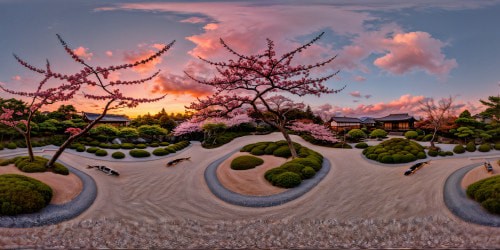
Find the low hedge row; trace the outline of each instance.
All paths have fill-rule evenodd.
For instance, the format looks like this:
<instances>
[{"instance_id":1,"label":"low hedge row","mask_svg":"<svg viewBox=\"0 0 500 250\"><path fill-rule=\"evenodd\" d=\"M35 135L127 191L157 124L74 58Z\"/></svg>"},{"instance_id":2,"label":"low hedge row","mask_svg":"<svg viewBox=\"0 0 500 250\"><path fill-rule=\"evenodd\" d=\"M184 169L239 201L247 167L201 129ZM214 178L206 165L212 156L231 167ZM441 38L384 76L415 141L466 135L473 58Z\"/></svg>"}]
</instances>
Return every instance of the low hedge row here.
<instances>
[{"instance_id":1,"label":"low hedge row","mask_svg":"<svg viewBox=\"0 0 500 250\"><path fill-rule=\"evenodd\" d=\"M67 175L69 174L69 170L65 166L61 164L56 162L51 168L47 168L46 165L49 160L45 158L39 156L35 156L34 162L30 162L28 156L19 156L13 158L4 160L0 162L0 166L5 166L10 164L14 164L18 169L24 172L30 173L37 172L43 172L50 171L56 173L56 174Z\"/></svg>"},{"instance_id":2,"label":"low hedge row","mask_svg":"<svg viewBox=\"0 0 500 250\"><path fill-rule=\"evenodd\" d=\"M0 175L0 215L13 215L36 212L45 207L49 204L52 198L53 192L49 186L42 182L26 176L13 174Z\"/></svg>"},{"instance_id":3,"label":"low hedge row","mask_svg":"<svg viewBox=\"0 0 500 250\"><path fill-rule=\"evenodd\" d=\"M297 143L292 143L297 151L298 157L281 165L281 166L266 171L264 177L273 185L285 188L292 188L298 186L304 179L311 178L322 168L323 156L320 154L312 150ZM244 146L240 151L244 152L248 152L254 155L273 155L279 157L288 158L292 155L286 141L282 140L283 141L269 142L260 142Z\"/></svg>"},{"instance_id":4,"label":"low hedge row","mask_svg":"<svg viewBox=\"0 0 500 250\"><path fill-rule=\"evenodd\" d=\"M500 214L500 176L494 176L489 178L481 180L470 185L468 187L466 191L467 195L478 202L487 210L492 213L496 214Z\"/></svg>"},{"instance_id":5,"label":"low hedge row","mask_svg":"<svg viewBox=\"0 0 500 250\"><path fill-rule=\"evenodd\" d=\"M369 159L388 164L406 163L414 161L418 159L424 159L427 157L425 153L424 148L419 144L408 139L394 138L383 142L375 146L370 146L363 150L363 154Z\"/></svg>"}]
</instances>

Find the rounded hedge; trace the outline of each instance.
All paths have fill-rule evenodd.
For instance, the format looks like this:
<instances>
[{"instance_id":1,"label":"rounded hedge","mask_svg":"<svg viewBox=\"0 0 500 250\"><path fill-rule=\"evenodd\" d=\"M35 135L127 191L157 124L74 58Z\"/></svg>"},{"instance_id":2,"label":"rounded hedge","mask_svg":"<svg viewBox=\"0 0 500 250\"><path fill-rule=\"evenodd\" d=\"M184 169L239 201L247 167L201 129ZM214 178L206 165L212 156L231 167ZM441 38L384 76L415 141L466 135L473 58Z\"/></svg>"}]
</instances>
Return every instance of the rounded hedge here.
<instances>
[{"instance_id":1,"label":"rounded hedge","mask_svg":"<svg viewBox=\"0 0 500 250\"><path fill-rule=\"evenodd\" d=\"M461 154L466 152L465 147L464 149L463 145L457 145L453 148L453 152L457 154Z\"/></svg>"},{"instance_id":2,"label":"rounded hedge","mask_svg":"<svg viewBox=\"0 0 500 250\"><path fill-rule=\"evenodd\" d=\"M274 151L273 150L273 155L279 157L287 158L291 157L291 153L289 147L286 145L282 146L281 146Z\"/></svg>"},{"instance_id":3,"label":"rounded hedge","mask_svg":"<svg viewBox=\"0 0 500 250\"><path fill-rule=\"evenodd\" d=\"M51 168L47 168L46 165L48 163L48 159L39 156L35 156L34 162L30 162L28 156L20 156L4 161L2 165L6 165L14 163L17 168L22 171L27 173L51 171L58 174L65 175L69 175L69 170L65 166L61 164L56 162Z\"/></svg>"},{"instance_id":4,"label":"rounded hedge","mask_svg":"<svg viewBox=\"0 0 500 250\"><path fill-rule=\"evenodd\" d=\"M95 154L95 155L99 157L103 157L108 155L108 152L106 150L100 149L96 151Z\"/></svg>"},{"instance_id":5,"label":"rounded hedge","mask_svg":"<svg viewBox=\"0 0 500 250\"><path fill-rule=\"evenodd\" d=\"M467 195L478 202L488 211L495 214L500 214L500 176L497 175L486 179L481 180L470 185L468 187L466 191Z\"/></svg>"},{"instance_id":6,"label":"rounded hedge","mask_svg":"<svg viewBox=\"0 0 500 250\"><path fill-rule=\"evenodd\" d=\"M152 153L154 154L152 155L159 156L164 156L169 154L169 152L163 148L159 148L155 149Z\"/></svg>"},{"instance_id":7,"label":"rounded hedge","mask_svg":"<svg viewBox=\"0 0 500 250\"><path fill-rule=\"evenodd\" d=\"M265 151L266 145L262 145L255 147L249 152L253 155L264 155L265 153Z\"/></svg>"},{"instance_id":8,"label":"rounded hedge","mask_svg":"<svg viewBox=\"0 0 500 250\"><path fill-rule=\"evenodd\" d=\"M492 149L491 148L490 144L487 143L483 143L485 144L481 144L478 148L478 151L483 152L488 152Z\"/></svg>"},{"instance_id":9,"label":"rounded hedge","mask_svg":"<svg viewBox=\"0 0 500 250\"><path fill-rule=\"evenodd\" d=\"M385 130L381 129L377 129L373 130L370 134L370 137L382 138L386 137L388 133Z\"/></svg>"},{"instance_id":10,"label":"rounded hedge","mask_svg":"<svg viewBox=\"0 0 500 250\"><path fill-rule=\"evenodd\" d=\"M159 143L150 143L149 146L152 147L159 147L160 146Z\"/></svg>"},{"instance_id":11,"label":"rounded hedge","mask_svg":"<svg viewBox=\"0 0 500 250\"><path fill-rule=\"evenodd\" d=\"M247 155L243 156L240 156L232 160L232 161L230 165L231 169L236 170L244 170L251 169L263 164L265 162L260 158L256 157Z\"/></svg>"},{"instance_id":12,"label":"rounded hedge","mask_svg":"<svg viewBox=\"0 0 500 250\"><path fill-rule=\"evenodd\" d=\"M468 152L475 152L476 150L476 146L474 142L469 142L468 144L467 142L466 149Z\"/></svg>"},{"instance_id":13,"label":"rounded hedge","mask_svg":"<svg viewBox=\"0 0 500 250\"><path fill-rule=\"evenodd\" d=\"M159 145L161 146L165 146L163 147L170 145L170 143L168 142L160 142Z\"/></svg>"},{"instance_id":14,"label":"rounded hedge","mask_svg":"<svg viewBox=\"0 0 500 250\"><path fill-rule=\"evenodd\" d=\"M88 148L87 148L86 152L90 153L94 153L100 149L96 147L90 147Z\"/></svg>"},{"instance_id":15,"label":"rounded hedge","mask_svg":"<svg viewBox=\"0 0 500 250\"><path fill-rule=\"evenodd\" d=\"M110 144L109 147L111 149L120 149L121 147L121 145L119 144Z\"/></svg>"},{"instance_id":16,"label":"rounded hedge","mask_svg":"<svg viewBox=\"0 0 500 250\"><path fill-rule=\"evenodd\" d=\"M49 186L42 182L26 176L13 174L0 175L0 215L13 215L36 212L45 207L49 204L52 198L52 190Z\"/></svg>"},{"instance_id":17,"label":"rounded hedge","mask_svg":"<svg viewBox=\"0 0 500 250\"><path fill-rule=\"evenodd\" d=\"M271 153L272 155L274 151L279 147L278 145L274 143L269 143L271 144L268 144L266 148L264 150L265 154L270 155Z\"/></svg>"},{"instance_id":18,"label":"rounded hedge","mask_svg":"<svg viewBox=\"0 0 500 250\"><path fill-rule=\"evenodd\" d=\"M142 158L151 156L151 155L148 151L140 149L134 149L129 151L130 156L134 157L135 158Z\"/></svg>"},{"instance_id":19,"label":"rounded hedge","mask_svg":"<svg viewBox=\"0 0 500 250\"><path fill-rule=\"evenodd\" d=\"M80 145L82 146L78 146L76 149L77 152L84 152L86 149L84 145Z\"/></svg>"},{"instance_id":20,"label":"rounded hedge","mask_svg":"<svg viewBox=\"0 0 500 250\"><path fill-rule=\"evenodd\" d=\"M316 171L311 167L304 167L301 172L303 177L306 179L313 178L316 173Z\"/></svg>"},{"instance_id":21,"label":"rounded hedge","mask_svg":"<svg viewBox=\"0 0 500 250\"><path fill-rule=\"evenodd\" d=\"M439 152L435 150L429 150L427 154L432 157L434 157L438 156Z\"/></svg>"},{"instance_id":22,"label":"rounded hedge","mask_svg":"<svg viewBox=\"0 0 500 250\"><path fill-rule=\"evenodd\" d=\"M121 159L125 158L125 154L123 152L117 151L118 152L114 152L111 156L113 157L111 158L117 159Z\"/></svg>"},{"instance_id":23,"label":"rounded hedge","mask_svg":"<svg viewBox=\"0 0 500 250\"><path fill-rule=\"evenodd\" d=\"M274 181L275 185L280 187L287 188L292 188L297 186L300 185L301 181L301 177L299 174L291 172L284 172L275 176Z\"/></svg>"},{"instance_id":24,"label":"rounded hedge","mask_svg":"<svg viewBox=\"0 0 500 250\"><path fill-rule=\"evenodd\" d=\"M176 151L172 146L169 146L164 148L168 153L175 153Z\"/></svg>"},{"instance_id":25,"label":"rounded hedge","mask_svg":"<svg viewBox=\"0 0 500 250\"><path fill-rule=\"evenodd\" d=\"M132 143L124 143L120 144L120 147L123 149L134 149L135 147L136 146Z\"/></svg>"},{"instance_id":26,"label":"rounded hedge","mask_svg":"<svg viewBox=\"0 0 500 250\"><path fill-rule=\"evenodd\" d=\"M422 139L422 141L430 141L432 139L433 135L431 134L427 134L429 135L425 135Z\"/></svg>"},{"instance_id":27,"label":"rounded hedge","mask_svg":"<svg viewBox=\"0 0 500 250\"><path fill-rule=\"evenodd\" d=\"M318 171L320 170L322 166L321 163L316 160L315 160L312 158L297 158L289 162L293 163L297 163L302 165L306 167L310 167L314 169L312 170Z\"/></svg>"},{"instance_id":28,"label":"rounded hedge","mask_svg":"<svg viewBox=\"0 0 500 250\"><path fill-rule=\"evenodd\" d=\"M139 149L143 149L147 148L147 145L145 144L137 144L136 143L135 148Z\"/></svg>"},{"instance_id":29,"label":"rounded hedge","mask_svg":"<svg viewBox=\"0 0 500 250\"><path fill-rule=\"evenodd\" d=\"M362 143L357 143L355 146L355 148L362 149L364 149L368 147L368 144L364 142L360 142Z\"/></svg>"},{"instance_id":30,"label":"rounded hedge","mask_svg":"<svg viewBox=\"0 0 500 250\"><path fill-rule=\"evenodd\" d=\"M496 143L494 146L495 151L496 150L500 150L500 143Z\"/></svg>"},{"instance_id":31,"label":"rounded hedge","mask_svg":"<svg viewBox=\"0 0 500 250\"><path fill-rule=\"evenodd\" d=\"M418 137L418 133L415 131L407 131L406 133L405 131L404 137L408 139L414 139Z\"/></svg>"},{"instance_id":32,"label":"rounded hedge","mask_svg":"<svg viewBox=\"0 0 500 250\"><path fill-rule=\"evenodd\" d=\"M369 159L388 164L396 163L406 163L414 161L418 158L419 159L425 159L426 155L423 147L419 144L413 141L406 139L398 138L394 138L383 142L375 146L371 146L363 150L363 154Z\"/></svg>"},{"instance_id":33,"label":"rounded hedge","mask_svg":"<svg viewBox=\"0 0 500 250\"><path fill-rule=\"evenodd\" d=\"M13 142L10 142L8 143L4 146L8 149L15 149L17 148L17 144Z\"/></svg>"}]
</instances>

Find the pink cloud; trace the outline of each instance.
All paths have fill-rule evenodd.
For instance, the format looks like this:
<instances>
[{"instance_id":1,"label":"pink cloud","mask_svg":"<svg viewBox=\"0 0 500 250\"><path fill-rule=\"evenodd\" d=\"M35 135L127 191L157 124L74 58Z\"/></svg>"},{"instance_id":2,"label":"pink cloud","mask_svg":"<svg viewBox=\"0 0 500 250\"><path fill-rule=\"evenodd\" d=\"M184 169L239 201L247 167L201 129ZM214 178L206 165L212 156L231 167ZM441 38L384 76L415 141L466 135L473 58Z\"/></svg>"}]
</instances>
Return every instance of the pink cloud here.
<instances>
[{"instance_id":1,"label":"pink cloud","mask_svg":"<svg viewBox=\"0 0 500 250\"><path fill-rule=\"evenodd\" d=\"M204 18L198 17L189 17L191 18L184 19L179 22L186 23L190 23L195 24L200 23L204 23L208 22L208 20Z\"/></svg>"},{"instance_id":2,"label":"pink cloud","mask_svg":"<svg viewBox=\"0 0 500 250\"><path fill-rule=\"evenodd\" d=\"M372 95L370 94L368 94L364 96L367 100L368 99L372 97Z\"/></svg>"},{"instance_id":3,"label":"pink cloud","mask_svg":"<svg viewBox=\"0 0 500 250\"><path fill-rule=\"evenodd\" d=\"M108 57L112 57L113 56L113 52L111 51L106 51L105 53Z\"/></svg>"},{"instance_id":4,"label":"pink cloud","mask_svg":"<svg viewBox=\"0 0 500 250\"><path fill-rule=\"evenodd\" d=\"M85 48L81 46L73 50L73 51L76 55L81 57L87 60L91 60L92 56L93 58L93 53L89 52L88 49L89 48Z\"/></svg>"},{"instance_id":5,"label":"pink cloud","mask_svg":"<svg viewBox=\"0 0 500 250\"><path fill-rule=\"evenodd\" d=\"M212 94L213 89L210 86L197 83L185 75L163 74L159 75L154 82L152 93L157 93L179 95L185 95L195 97L201 97L206 96ZM194 63L190 62L186 67L186 72L192 75L195 75L201 79L205 76L209 74L209 70L204 63Z\"/></svg>"},{"instance_id":6,"label":"pink cloud","mask_svg":"<svg viewBox=\"0 0 500 250\"><path fill-rule=\"evenodd\" d=\"M442 49L445 45L444 43L434 38L433 39L429 33L418 31L420 32L413 32L397 34L390 38L384 40L384 46L389 52L385 55L374 60L374 65L375 65L394 74L403 74L416 69L420 69L425 71L430 74L439 75L448 75L453 68L457 67L457 63L455 59L446 59L445 55L442 53Z\"/></svg>"},{"instance_id":7,"label":"pink cloud","mask_svg":"<svg viewBox=\"0 0 500 250\"><path fill-rule=\"evenodd\" d=\"M127 63L131 63L145 59L151 56L156 53L160 49L165 45L159 44L153 44L149 46L142 44L138 45L139 49L138 51L126 52L124 54L124 59ZM162 57L158 57L145 64L144 64L131 68L135 71L141 73L145 73L153 70L156 66L162 62Z\"/></svg>"},{"instance_id":8,"label":"pink cloud","mask_svg":"<svg viewBox=\"0 0 500 250\"><path fill-rule=\"evenodd\" d=\"M218 27L219 26L215 23L208 23L210 24L206 24L203 28L203 29L208 30L216 30Z\"/></svg>"},{"instance_id":9,"label":"pink cloud","mask_svg":"<svg viewBox=\"0 0 500 250\"><path fill-rule=\"evenodd\" d=\"M367 81L366 80L366 78L362 76L357 75L357 76L354 77L354 81L361 82Z\"/></svg>"},{"instance_id":10,"label":"pink cloud","mask_svg":"<svg viewBox=\"0 0 500 250\"><path fill-rule=\"evenodd\" d=\"M22 79L21 76L17 75L16 75L12 77L12 80L19 81L23 80Z\"/></svg>"},{"instance_id":11,"label":"pink cloud","mask_svg":"<svg viewBox=\"0 0 500 250\"><path fill-rule=\"evenodd\" d=\"M349 93L352 97L361 98L361 93L358 91L354 91L350 93Z\"/></svg>"}]
</instances>

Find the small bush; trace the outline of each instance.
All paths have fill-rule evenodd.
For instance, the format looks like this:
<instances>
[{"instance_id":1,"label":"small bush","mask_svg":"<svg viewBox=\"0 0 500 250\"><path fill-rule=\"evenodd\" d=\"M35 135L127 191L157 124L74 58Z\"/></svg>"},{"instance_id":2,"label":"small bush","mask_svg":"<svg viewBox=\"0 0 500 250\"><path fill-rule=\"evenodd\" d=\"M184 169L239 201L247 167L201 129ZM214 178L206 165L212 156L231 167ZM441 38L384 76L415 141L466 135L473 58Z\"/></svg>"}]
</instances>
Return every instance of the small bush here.
<instances>
[{"instance_id":1,"label":"small bush","mask_svg":"<svg viewBox=\"0 0 500 250\"><path fill-rule=\"evenodd\" d=\"M152 155L159 156L164 156L169 154L169 152L163 148L159 148L155 149L152 153L154 154Z\"/></svg>"},{"instance_id":2,"label":"small bush","mask_svg":"<svg viewBox=\"0 0 500 250\"><path fill-rule=\"evenodd\" d=\"M368 144L364 142L360 142L362 143L357 143L355 146L355 148L362 149L364 149L368 147Z\"/></svg>"},{"instance_id":3,"label":"small bush","mask_svg":"<svg viewBox=\"0 0 500 250\"><path fill-rule=\"evenodd\" d=\"M159 145L164 147L170 145L170 143L168 142L160 142Z\"/></svg>"},{"instance_id":4,"label":"small bush","mask_svg":"<svg viewBox=\"0 0 500 250\"><path fill-rule=\"evenodd\" d=\"M111 156L113 157L111 158L117 159L121 159L125 158L125 154L123 152L117 151L118 152L114 152Z\"/></svg>"},{"instance_id":5,"label":"small bush","mask_svg":"<svg viewBox=\"0 0 500 250\"><path fill-rule=\"evenodd\" d=\"M406 137L404 138L410 139L414 139L418 137L418 133L415 131L408 131L406 132L405 132L404 136Z\"/></svg>"},{"instance_id":6,"label":"small bush","mask_svg":"<svg viewBox=\"0 0 500 250\"><path fill-rule=\"evenodd\" d=\"M393 157L389 155L385 155L387 156L383 156L380 161L382 163L394 163Z\"/></svg>"},{"instance_id":7,"label":"small bush","mask_svg":"<svg viewBox=\"0 0 500 250\"><path fill-rule=\"evenodd\" d=\"M45 158L39 156L35 156L34 162L30 162L28 156L19 156L4 161L0 163L0 165L4 166L13 163L20 170L27 173L51 171L57 174L65 175L69 175L69 170L65 166L61 164L56 162L51 168L47 168L46 165L49 160Z\"/></svg>"},{"instance_id":8,"label":"small bush","mask_svg":"<svg viewBox=\"0 0 500 250\"><path fill-rule=\"evenodd\" d=\"M160 146L159 143L150 143L149 146L152 147L159 147Z\"/></svg>"},{"instance_id":9,"label":"small bush","mask_svg":"<svg viewBox=\"0 0 500 250\"><path fill-rule=\"evenodd\" d=\"M100 149L96 147L90 147L88 148L87 148L86 152L90 153L94 153Z\"/></svg>"},{"instance_id":10,"label":"small bush","mask_svg":"<svg viewBox=\"0 0 500 250\"><path fill-rule=\"evenodd\" d=\"M26 176L13 174L0 175L0 215L13 215L36 212L48 205L52 198L52 190L49 186L42 182Z\"/></svg>"},{"instance_id":11,"label":"small bush","mask_svg":"<svg viewBox=\"0 0 500 250\"><path fill-rule=\"evenodd\" d=\"M53 167L52 168L52 172L56 173L57 174L65 175L69 175L69 170L63 165L59 163L55 163Z\"/></svg>"},{"instance_id":12,"label":"small bush","mask_svg":"<svg viewBox=\"0 0 500 250\"><path fill-rule=\"evenodd\" d=\"M427 154L432 157L434 157L438 156L439 152L438 154L438 151L434 150L429 150Z\"/></svg>"},{"instance_id":13,"label":"small bush","mask_svg":"<svg viewBox=\"0 0 500 250\"><path fill-rule=\"evenodd\" d=\"M496 143L494 146L495 151L496 150L500 150L500 143Z\"/></svg>"},{"instance_id":14,"label":"small bush","mask_svg":"<svg viewBox=\"0 0 500 250\"><path fill-rule=\"evenodd\" d=\"M101 148L107 149L111 147L112 144L104 143L100 143L99 146Z\"/></svg>"},{"instance_id":15,"label":"small bush","mask_svg":"<svg viewBox=\"0 0 500 250\"><path fill-rule=\"evenodd\" d=\"M490 144L486 143L485 144L481 144L478 148L478 151L483 152L488 152L492 149L491 148Z\"/></svg>"},{"instance_id":16,"label":"small bush","mask_svg":"<svg viewBox=\"0 0 500 250\"><path fill-rule=\"evenodd\" d=\"M135 145L131 143L123 143L119 146L123 149L134 149L135 147Z\"/></svg>"},{"instance_id":17,"label":"small bush","mask_svg":"<svg viewBox=\"0 0 500 250\"><path fill-rule=\"evenodd\" d=\"M278 175L274 178L275 185L280 187L287 188L292 188L297 186L300 185L301 181L302 181L300 175L296 173L289 172L285 172Z\"/></svg>"},{"instance_id":18,"label":"small bush","mask_svg":"<svg viewBox=\"0 0 500 250\"><path fill-rule=\"evenodd\" d=\"M416 157L419 159L425 159L427 157L425 153L425 152L420 151L420 152L417 153Z\"/></svg>"},{"instance_id":19,"label":"small bush","mask_svg":"<svg viewBox=\"0 0 500 250\"><path fill-rule=\"evenodd\" d=\"M433 135L431 134L427 134L429 135L425 135L422 139L422 141L430 141L432 139Z\"/></svg>"},{"instance_id":20,"label":"small bush","mask_svg":"<svg viewBox=\"0 0 500 250\"><path fill-rule=\"evenodd\" d=\"M465 148L461 145L457 145L453 148L453 152L457 154L461 154L466 152Z\"/></svg>"},{"instance_id":21,"label":"small bush","mask_svg":"<svg viewBox=\"0 0 500 250\"><path fill-rule=\"evenodd\" d=\"M250 152L252 155L264 155L265 153L265 151L264 151L266 147L266 145L259 145L261 146L257 146L253 148Z\"/></svg>"},{"instance_id":22,"label":"small bush","mask_svg":"<svg viewBox=\"0 0 500 250\"><path fill-rule=\"evenodd\" d=\"M405 163L414 161L418 158L419 159L425 159L426 155L423 147L419 144L413 141L406 139L398 138L394 138L383 142L378 145L369 147L363 150L363 154L369 159L378 161L382 163Z\"/></svg>"},{"instance_id":23,"label":"small bush","mask_svg":"<svg viewBox=\"0 0 500 250\"><path fill-rule=\"evenodd\" d=\"M264 150L265 154L268 155L272 155L275 150L279 147L278 145L274 143L269 143L271 144L268 144L266 148Z\"/></svg>"},{"instance_id":24,"label":"small bush","mask_svg":"<svg viewBox=\"0 0 500 250\"><path fill-rule=\"evenodd\" d=\"M475 152L476 150L476 146L474 142L470 142L466 144L466 150L469 152Z\"/></svg>"},{"instance_id":25,"label":"small bush","mask_svg":"<svg viewBox=\"0 0 500 250\"><path fill-rule=\"evenodd\" d=\"M321 168L322 167L321 162L316 161L311 158L297 158L289 162L297 163L300 164L304 166L313 168L315 171L319 171Z\"/></svg>"},{"instance_id":26,"label":"small bush","mask_svg":"<svg viewBox=\"0 0 500 250\"><path fill-rule=\"evenodd\" d=\"M13 142L10 142L8 143L4 146L8 149L15 149L17 148L17 144Z\"/></svg>"},{"instance_id":27,"label":"small bush","mask_svg":"<svg viewBox=\"0 0 500 250\"><path fill-rule=\"evenodd\" d=\"M251 169L263 164L264 162L262 159L257 157L245 155L246 156L240 156L232 160L231 164L230 165L231 169L236 170L244 170Z\"/></svg>"},{"instance_id":28,"label":"small bush","mask_svg":"<svg viewBox=\"0 0 500 250\"><path fill-rule=\"evenodd\" d=\"M169 153L174 153L177 151L171 146L167 146L169 147L163 148Z\"/></svg>"},{"instance_id":29,"label":"small bush","mask_svg":"<svg viewBox=\"0 0 500 250\"><path fill-rule=\"evenodd\" d=\"M78 152L84 152L86 149L84 145L81 145L77 147L76 150Z\"/></svg>"},{"instance_id":30,"label":"small bush","mask_svg":"<svg viewBox=\"0 0 500 250\"><path fill-rule=\"evenodd\" d=\"M306 179L313 178L316 173L316 171L311 167L304 167L302 170L302 176Z\"/></svg>"},{"instance_id":31,"label":"small bush","mask_svg":"<svg viewBox=\"0 0 500 250\"><path fill-rule=\"evenodd\" d=\"M387 132L385 130L381 129L377 129L373 130L370 134L370 137L381 138L383 138L387 136Z\"/></svg>"},{"instance_id":32,"label":"small bush","mask_svg":"<svg viewBox=\"0 0 500 250\"><path fill-rule=\"evenodd\" d=\"M243 147L242 148L240 151L241 152L249 152L257 145L255 144L249 144Z\"/></svg>"},{"instance_id":33,"label":"small bush","mask_svg":"<svg viewBox=\"0 0 500 250\"><path fill-rule=\"evenodd\" d=\"M135 148L139 149L143 149L147 148L147 145L145 144L137 144L136 143Z\"/></svg>"},{"instance_id":34,"label":"small bush","mask_svg":"<svg viewBox=\"0 0 500 250\"><path fill-rule=\"evenodd\" d=\"M148 151L139 149L134 149L129 151L130 156L134 157L135 158L142 158L151 156L151 155Z\"/></svg>"},{"instance_id":35,"label":"small bush","mask_svg":"<svg viewBox=\"0 0 500 250\"><path fill-rule=\"evenodd\" d=\"M99 145L101 143L98 141L91 141L90 143L89 141L89 146L91 146L95 147Z\"/></svg>"},{"instance_id":36,"label":"small bush","mask_svg":"<svg viewBox=\"0 0 500 250\"><path fill-rule=\"evenodd\" d=\"M273 154L275 156L280 157L287 158L291 157L291 153L289 147L286 145L282 146L281 146L274 151Z\"/></svg>"},{"instance_id":37,"label":"small bush","mask_svg":"<svg viewBox=\"0 0 500 250\"><path fill-rule=\"evenodd\" d=\"M447 155L445 151L441 151L437 153L439 154L438 155L443 157L447 156Z\"/></svg>"},{"instance_id":38,"label":"small bush","mask_svg":"<svg viewBox=\"0 0 500 250\"><path fill-rule=\"evenodd\" d=\"M453 152L449 151L447 151L445 152L447 156L453 156Z\"/></svg>"},{"instance_id":39,"label":"small bush","mask_svg":"<svg viewBox=\"0 0 500 250\"><path fill-rule=\"evenodd\" d=\"M3 150L4 148L3 144L0 144L0 150Z\"/></svg>"},{"instance_id":40,"label":"small bush","mask_svg":"<svg viewBox=\"0 0 500 250\"><path fill-rule=\"evenodd\" d=\"M100 149L96 151L95 154L95 155L99 157L103 157L108 155L108 152L106 150Z\"/></svg>"},{"instance_id":41,"label":"small bush","mask_svg":"<svg viewBox=\"0 0 500 250\"><path fill-rule=\"evenodd\" d=\"M111 149L120 149L121 147L121 145L119 144L110 144L109 147Z\"/></svg>"},{"instance_id":42,"label":"small bush","mask_svg":"<svg viewBox=\"0 0 500 250\"><path fill-rule=\"evenodd\" d=\"M481 203L484 208L490 212L496 214L500 214L500 176L494 176L489 178L481 180L472 184L467 188L466 192L469 197Z\"/></svg>"},{"instance_id":43,"label":"small bush","mask_svg":"<svg viewBox=\"0 0 500 250\"><path fill-rule=\"evenodd\" d=\"M286 170L282 168L278 167L266 171L264 175L265 179L272 183L274 185L273 179L274 180L276 176L282 173L286 172Z\"/></svg>"}]
</instances>

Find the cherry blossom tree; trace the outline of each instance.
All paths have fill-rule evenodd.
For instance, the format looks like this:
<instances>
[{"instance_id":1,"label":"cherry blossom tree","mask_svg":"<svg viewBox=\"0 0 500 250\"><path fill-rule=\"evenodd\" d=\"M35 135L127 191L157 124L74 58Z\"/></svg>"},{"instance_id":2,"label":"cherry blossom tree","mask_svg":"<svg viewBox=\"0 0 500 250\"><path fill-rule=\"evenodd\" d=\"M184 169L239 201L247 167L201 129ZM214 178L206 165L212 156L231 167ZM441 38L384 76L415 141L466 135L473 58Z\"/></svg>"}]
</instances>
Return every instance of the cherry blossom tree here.
<instances>
[{"instance_id":1,"label":"cherry blossom tree","mask_svg":"<svg viewBox=\"0 0 500 250\"><path fill-rule=\"evenodd\" d=\"M224 116L236 109L246 106L251 108L262 117L263 121L271 125L276 126L276 120L270 120L264 113L273 114L275 118L282 116L269 101L268 95L272 93L286 93L299 96L328 94L340 92L343 88L335 90L327 88L324 83L336 75L338 71L316 78L311 76L312 71L319 69L333 62L336 56L329 58L324 61L309 65L292 65L292 61L297 55L311 46L325 34L321 33L311 41L302 45L295 49L278 57L276 55L274 42L267 38L267 49L259 54L247 56L239 53L232 49L224 40L220 39L222 46L237 59L224 62L215 62L199 57L203 61L216 68L218 75L208 80L198 78L185 72L187 76L199 83L214 87L215 91L213 95L193 103L187 108L198 112L197 115L205 118ZM285 138L291 151L293 158L297 157L296 151L284 126L277 126ZM264 109L258 108L260 104Z\"/></svg>"},{"instance_id":2,"label":"cherry blossom tree","mask_svg":"<svg viewBox=\"0 0 500 250\"><path fill-rule=\"evenodd\" d=\"M312 123L305 123L297 121L291 124L288 128L294 131L298 132L307 133L317 140L329 142L334 143L338 142L338 140L333 134L331 130L323 125L316 124Z\"/></svg>"},{"instance_id":3,"label":"cherry blossom tree","mask_svg":"<svg viewBox=\"0 0 500 250\"><path fill-rule=\"evenodd\" d=\"M437 133L446 122L451 115L454 109L452 96L447 98L440 99L437 103L431 98L427 99L420 103L420 110L427 118L430 127L433 131L432 137L430 141L431 147L435 148L434 142L436 138Z\"/></svg>"},{"instance_id":4,"label":"cherry blossom tree","mask_svg":"<svg viewBox=\"0 0 500 250\"><path fill-rule=\"evenodd\" d=\"M57 35L59 41L69 56L76 62L80 64L82 68L79 72L72 74L64 74L53 72L48 61L45 69L40 69L33 66L16 56L15 57L21 65L34 72L44 75L44 79L39 84L36 92L16 92L2 87L3 90L11 94L29 97L33 99L32 103L27 111L28 115L28 121L18 121L26 124L26 134L30 134L30 118L35 111L44 106L59 101L67 101L74 97L75 93L83 86L95 87L103 93L100 94L93 90L94 94L83 93L84 98L94 101L103 101L105 104L100 115L96 119L89 123L83 128L68 128L66 131L69 135L68 139L64 142L47 163L47 167L51 167L63 152L72 142L85 134L106 115L109 110L121 108L132 108L137 106L142 103L153 102L163 99L166 96L161 96L157 98L138 98L125 96L120 89L122 87L126 85L140 85L152 79L158 75L159 71L146 78L137 80L125 81L118 80L114 81L108 79L111 72L128 69L138 66L146 64L166 53L173 45L176 41L164 46L154 54L145 59L137 61L133 63L104 67L98 66L92 66L75 53L62 38L61 36ZM62 82L57 87L44 90L41 89L49 79L57 80ZM2 120L9 120L12 116L11 112L4 112ZM27 143L31 158L32 154L31 143ZM18 124L10 123L14 126Z\"/></svg>"}]
</instances>

